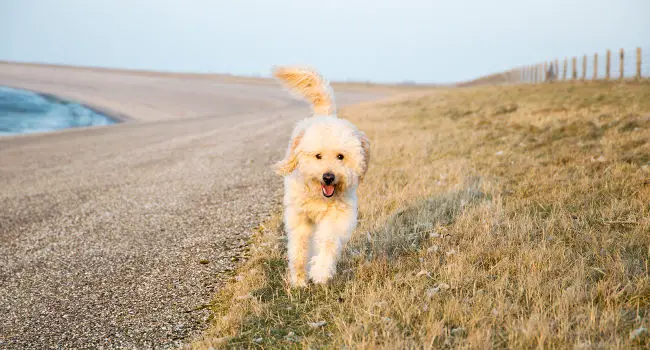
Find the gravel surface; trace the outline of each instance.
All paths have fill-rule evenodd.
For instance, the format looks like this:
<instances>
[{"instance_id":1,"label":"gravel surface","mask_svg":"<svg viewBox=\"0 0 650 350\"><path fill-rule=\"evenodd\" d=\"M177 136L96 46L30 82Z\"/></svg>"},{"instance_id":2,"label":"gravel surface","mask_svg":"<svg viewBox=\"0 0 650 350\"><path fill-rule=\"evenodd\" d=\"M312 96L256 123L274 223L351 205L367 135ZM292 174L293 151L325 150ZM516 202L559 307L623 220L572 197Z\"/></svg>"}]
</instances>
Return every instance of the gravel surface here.
<instances>
[{"instance_id":1,"label":"gravel surface","mask_svg":"<svg viewBox=\"0 0 650 350\"><path fill-rule=\"evenodd\" d=\"M50 93L82 102L128 119L125 123L107 127L71 129L52 133L0 137L0 349L85 348L166 348L179 346L203 328L209 311L202 309L239 260L252 229L279 204L280 179L269 170L270 163L282 157L293 123L309 113L307 106L290 99L279 86L214 77L210 79L78 69L0 64L0 84ZM369 93L337 93L340 103L371 99Z\"/></svg>"}]
</instances>

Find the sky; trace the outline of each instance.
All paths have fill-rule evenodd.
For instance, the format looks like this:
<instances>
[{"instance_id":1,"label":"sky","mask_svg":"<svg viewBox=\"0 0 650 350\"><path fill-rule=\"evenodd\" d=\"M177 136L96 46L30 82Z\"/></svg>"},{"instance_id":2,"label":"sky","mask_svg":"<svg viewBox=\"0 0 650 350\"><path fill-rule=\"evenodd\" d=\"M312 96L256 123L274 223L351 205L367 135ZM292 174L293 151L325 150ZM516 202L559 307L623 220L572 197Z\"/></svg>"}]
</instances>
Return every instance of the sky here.
<instances>
[{"instance_id":1,"label":"sky","mask_svg":"<svg viewBox=\"0 0 650 350\"><path fill-rule=\"evenodd\" d=\"M621 48L632 50L638 46L650 49L650 0L556 0L538 1L516 0L392 0L329 0L325 1L289 0L26 0L0 0L0 60L153 70L267 76L274 65L305 64L316 68L331 80L438 83L458 82L519 66L551 59Z\"/></svg>"}]
</instances>

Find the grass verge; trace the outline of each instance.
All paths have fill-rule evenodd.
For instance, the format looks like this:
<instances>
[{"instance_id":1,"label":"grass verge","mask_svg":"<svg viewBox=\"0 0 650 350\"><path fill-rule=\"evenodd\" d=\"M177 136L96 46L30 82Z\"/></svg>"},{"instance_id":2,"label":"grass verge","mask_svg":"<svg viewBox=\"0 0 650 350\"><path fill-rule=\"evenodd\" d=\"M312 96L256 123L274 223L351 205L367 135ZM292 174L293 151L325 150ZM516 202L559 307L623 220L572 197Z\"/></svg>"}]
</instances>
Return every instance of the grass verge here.
<instances>
[{"instance_id":1,"label":"grass verge","mask_svg":"<svg viewBox=\"0 0 650 350\"><path fill-rule=\"evenodd\" d=\"M650 281L650 84L555 84L532 86L482 87L442 91L345 109L341 114L367 132L373 143L371 168L360 190L360 224L338 267L338 275L329 286L292 289L286 283L285 241L279 214L261 226L251 246L250 259L242 265L236 277L216 296L212 306L214 315L210 328L191 347L274 348L340 347L355 348L433 348L458 347L481 348L625 348L650 346Z\"/></svg>"}]
</instances>

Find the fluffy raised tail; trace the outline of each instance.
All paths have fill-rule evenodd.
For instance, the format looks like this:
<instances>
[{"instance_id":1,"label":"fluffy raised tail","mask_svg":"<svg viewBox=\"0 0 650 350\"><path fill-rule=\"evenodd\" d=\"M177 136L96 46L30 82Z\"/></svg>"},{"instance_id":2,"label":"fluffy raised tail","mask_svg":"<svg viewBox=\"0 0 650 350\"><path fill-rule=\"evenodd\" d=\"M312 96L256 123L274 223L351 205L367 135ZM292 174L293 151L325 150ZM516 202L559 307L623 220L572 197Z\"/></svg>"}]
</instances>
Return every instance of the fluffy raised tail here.
<instances>
[{"instance_id":1,"label":"fluffy raised tail","mask_svg":"<svg viewBox=\"0 0 650 350\"><path fill-rule=\"evenodd\" d=\"M336 115L336 108L333 94L328 82L317 71L304 67L275 67L272 74L283 83L291 93L304 99L311 104L313 111L315 115Z\"/></svg>"}]
</instances>

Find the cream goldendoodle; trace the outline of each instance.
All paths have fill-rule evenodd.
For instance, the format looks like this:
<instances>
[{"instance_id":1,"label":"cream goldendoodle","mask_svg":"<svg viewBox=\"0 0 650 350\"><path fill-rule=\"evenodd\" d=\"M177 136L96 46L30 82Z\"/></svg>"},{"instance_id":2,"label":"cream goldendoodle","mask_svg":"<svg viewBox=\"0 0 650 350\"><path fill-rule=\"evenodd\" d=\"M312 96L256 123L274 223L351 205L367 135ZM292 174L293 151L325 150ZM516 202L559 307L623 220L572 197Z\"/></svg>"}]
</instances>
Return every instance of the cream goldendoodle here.
<instances>
[{"instance_id":1,"label":"cream goldendoodle","mask_svg":"<svg viewBox=\"0 0 650 350\"><path fill-rule=\"evenodd\" d=\"M315 115L299 122L293 130L286 155L276 166L276 171L284 177L284 222L288 237L289 278L292 285L305 286L309 278L316 283L325 283L332 278L336 271L336 265L343 246L348 240L357 223L357 188L368 167L370 143L363 133L351 123L337 117L332 91L328 83L316 72L308 68L283 67L274 69L274 75L291 91L311 103Z\"/></svg>"}]
</instances>

